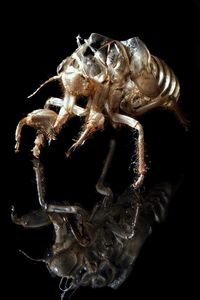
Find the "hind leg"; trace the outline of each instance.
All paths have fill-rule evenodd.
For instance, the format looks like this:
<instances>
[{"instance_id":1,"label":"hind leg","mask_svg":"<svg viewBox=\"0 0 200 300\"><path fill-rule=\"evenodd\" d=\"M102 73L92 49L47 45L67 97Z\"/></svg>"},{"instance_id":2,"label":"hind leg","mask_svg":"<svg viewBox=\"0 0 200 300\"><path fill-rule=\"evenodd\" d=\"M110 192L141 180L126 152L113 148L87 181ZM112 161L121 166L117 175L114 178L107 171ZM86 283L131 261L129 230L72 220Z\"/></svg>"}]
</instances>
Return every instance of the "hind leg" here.
<instances>
[{"instance_id":1,"label":"hind leg","mask_svg":"<svg viewBox=\"0 0 200 300\"><path fill-rule=\"evenodd\" d=\"M138 134L137 145L137 170L138 176L137 180L133 182L133 187L136 188L140 188L143 182L146 169L144 155L144 134L142 125L136 120L135 119L128 116L116 113L112 116L112 121L115 123L119 123L127 125L136 130L137 130Z\"/></svg>"}]
</instances>

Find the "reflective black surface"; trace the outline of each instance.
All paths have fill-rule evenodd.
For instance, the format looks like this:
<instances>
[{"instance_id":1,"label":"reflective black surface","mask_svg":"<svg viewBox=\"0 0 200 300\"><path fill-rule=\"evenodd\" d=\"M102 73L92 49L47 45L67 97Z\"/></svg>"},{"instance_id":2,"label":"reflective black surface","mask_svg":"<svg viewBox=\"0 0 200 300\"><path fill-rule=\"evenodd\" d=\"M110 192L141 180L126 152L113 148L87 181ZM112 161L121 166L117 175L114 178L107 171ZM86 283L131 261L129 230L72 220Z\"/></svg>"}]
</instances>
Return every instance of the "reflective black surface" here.
<instances>
[{"instance_id":1,"label":"reflective black surface","mask_svg":"<svg viewBox=\"0 0 200 300\"><path fill-rule=\"evenodd\" d=\"M199 106L200 40L200 15L198 1L167 1L157 4L153 1L140 1L140 3L113 3L110 9L104 3L82 4L49 4L45 9L33 3L13 6L5 11L7 18L4 25L3 47L6 51L2 58L2 63L5 67L1 113L3 118L1 131L2 135L1 146L3 153L1 157L4 183L2 188L2 235L3 289L6 294L6 299L59 299L58 280L51 277L43 264L31 262L19 253L18 248L23 250L33 257L41 257L50 246L53 237L50 230L24 230L13 224L10 219L10 208L13 203L21 214L37 207L37 195L30 151L34 136L34 130L24 128L24 137L22 141L22 153L14 154L14 133L18 120L34 109L41 108L48 96L59 96L59 86L53 84L43 90L37 97L27 100L26 98L41 83L56 72L56 68L63 58L72 53L76 47L76 36L79 34L86 39L93 31L118 40L124 40L138 35L147 45L151 53L165 60L172 68L180 80L181 86L180 103L190 122L189 132L185 132L172 113L158 110L147 114L140 119L144 126L147 161L149 169L144 183L147 187L161 180L177 181L182 178L182 183L172 202L166 222L154 228L152 234L143 248L130 277L117 291L109 289L80 289L74 294L72 299L90 299L106 297L140 299L147 297L157 299L182 296L188 293L190 299L195 298L191 295L195 290L195 267L198 258L195 254L198 237L198 172L199 156L197 144L199 133ZM81 124L80 120L74 119L64 128L60 136L60 140L44 150L42 156L45 162L47 177L47 200L67 200L71 202L81 202L90 208L93 202L98 200L94 187L100 174L102 162L106 154L110 136L117 135L118 147L108 179L109 183L116 192L122 191L131 177L128 167L131 150L135 146L130 131L123 129L115 134L111 128L104 133L98 133L68 160L64 158L64 152L71 144L72 138L77 134Z\"/></svg>"}]
</instances>

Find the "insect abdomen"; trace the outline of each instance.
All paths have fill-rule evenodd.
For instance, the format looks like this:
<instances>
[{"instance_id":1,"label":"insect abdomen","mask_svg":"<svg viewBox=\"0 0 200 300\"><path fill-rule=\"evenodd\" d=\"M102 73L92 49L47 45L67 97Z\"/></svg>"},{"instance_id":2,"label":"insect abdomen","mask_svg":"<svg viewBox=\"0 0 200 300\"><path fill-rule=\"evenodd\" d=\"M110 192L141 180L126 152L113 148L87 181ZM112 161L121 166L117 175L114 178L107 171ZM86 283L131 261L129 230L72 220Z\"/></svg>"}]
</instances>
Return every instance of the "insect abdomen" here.
<instances>
[{"instance_id":1,"label":"insect abdomen","mask_svg":"<svg viewBox=\"0 0 200 300\"><path fill-rule=\"evenodd\" d=\"M172 185L167 182L164 182L158 185L157 185L152 189L150 191L146 197L145 198L146 203L150 204L151 209L153 214L153 218L152 223L156 222L160 222L164 221L167 215L169 204L174 193L174 191Z\"/></svg>"},{"instance_id":2,"label":"insect abdomen","mask_svg":"<svg viewBox=\"0 0 200 300\"><path fill-rule=\"evenodd\" d=\"M169 68L167 64L162 60L154 56L151 56L151 60L152 72L158 83L159 88L161 97L165 97L168 96L174 98L177 102L179 95L180 91L180 87L179 82L177 78L171 68Z\"/></svg>"}]
</instances>

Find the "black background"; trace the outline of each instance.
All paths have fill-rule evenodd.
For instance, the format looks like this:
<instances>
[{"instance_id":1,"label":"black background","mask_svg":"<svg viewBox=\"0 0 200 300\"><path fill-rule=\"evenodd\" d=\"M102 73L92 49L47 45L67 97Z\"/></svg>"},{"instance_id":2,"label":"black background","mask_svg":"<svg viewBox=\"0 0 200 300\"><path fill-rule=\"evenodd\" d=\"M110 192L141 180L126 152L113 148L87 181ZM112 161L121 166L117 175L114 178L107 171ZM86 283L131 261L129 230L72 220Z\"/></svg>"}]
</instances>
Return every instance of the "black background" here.
<instances>
[{"instance_id":1,"label":"black background","mask_svg":"<svg viewBox=\"0 0 200 300\"><path fill-rule=\"evenodd\" d=\"M149 169L145 183L147 187L161 180L178 181L183 174L182 183L171 204L169 214L165 223L155 227L152 234L142 250L131 275L119 290L115 291L108 289L95 290L83 288L76 292L72 299L105 297L142 299L146 297L158 299L187 295L192 300L196 285L195 278L197 259L195 254L198 240L198 165L199 155L197 149L197 144L199 133L199 116L200 21L199 1L170 1L157 3L153 1L136 1L112 3L108 9L108 3L64 3L60 1L53 4L48 3L43 9L40 4L28 3L20 6L12 4L5 11L6 19L3 24L2 47L5 52L2 57L2 65L5 66L2 102L2 171L4 181L2 193L3 218L2 237L2 260L4 279L2 291L6 293L6 299L59 299L58 280L50 276L44 265L31 262L17 252L22 249L34 257L41 257L51 243L51 234L46 230L28 231L18 227L10 222L10 208L13 203L20 215L38 206L34 175L32 170L30 150L34 136L34 130L24 129L21 154L14 154L14 132L18 121L30 111L42 107L47 97L59 95L59 88L55 85L50 85L34 98L30 100L25 99L41 83L55 73L58 64L76 49L76 41L75 37L79 34L86 39L93 31L118 40L124 40L137 35L145 42L151 53L165 60L172 68L179 78L181 85L180 103L190 122L189 132L185 132L171 112L157 110L147 114L140 119L145 131L146 159ZM44 160L48 187L47 196L49 200L68 200L72 202L81 202L90 209L96 196L94 186L98 178L107 149L109 138L113 133L98 133L67 161L63 154L80 128L80 120L75 120L64 128L59 141L43 151L42 156ZM134 145L133 138L127 130L123 129L116 134L119 144L118 151L115 157L109 178L111 187L120 193L130 179L127 153L130 154L130 147Z\"/></svg>"}]
</instances>

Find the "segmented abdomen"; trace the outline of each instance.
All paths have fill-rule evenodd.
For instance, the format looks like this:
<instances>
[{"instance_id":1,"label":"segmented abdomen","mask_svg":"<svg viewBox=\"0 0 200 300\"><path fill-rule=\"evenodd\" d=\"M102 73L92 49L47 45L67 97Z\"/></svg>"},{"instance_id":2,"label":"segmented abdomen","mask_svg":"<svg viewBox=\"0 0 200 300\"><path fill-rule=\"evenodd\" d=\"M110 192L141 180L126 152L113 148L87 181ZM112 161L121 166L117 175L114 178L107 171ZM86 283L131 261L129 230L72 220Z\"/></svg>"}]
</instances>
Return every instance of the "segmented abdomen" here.
<instances>
[{"instance_id":1,"label":"segmented abdomen","mask_svg":"<svg viewBox=\"0 0 200 300\"><path fill-rule=\"evenodd\" d=\"M156 222L160 222L164 221L167 215L169 204L171 199L174 192L172 187L171 184L167 183L168 182L164 182L162 183L157 185L152 189L150 191L146 197L145 196L146 203L150 204L151 209L153 213L153 219L152 224L155 220Z\"/></svg>"},{"instance_id":2,"label":"segmented abdomen","mask_svg":"<svg viewBox=\"0 0 200 300\"><path fill-rule=\"evenodd\" d=\"M179 82L174 73L168 66L164 61L154 56L151 56L151 58L152 72L155 78L157 79L160 90L160 96L164 97L169 96L173 97L176 101L178 100L180 91L180 87Z\"/></svg>"}]
</instances>

